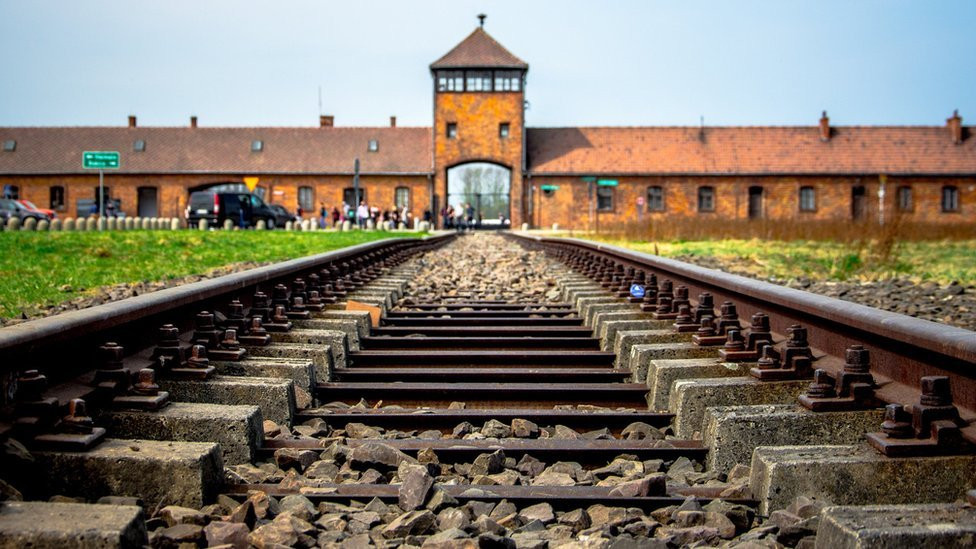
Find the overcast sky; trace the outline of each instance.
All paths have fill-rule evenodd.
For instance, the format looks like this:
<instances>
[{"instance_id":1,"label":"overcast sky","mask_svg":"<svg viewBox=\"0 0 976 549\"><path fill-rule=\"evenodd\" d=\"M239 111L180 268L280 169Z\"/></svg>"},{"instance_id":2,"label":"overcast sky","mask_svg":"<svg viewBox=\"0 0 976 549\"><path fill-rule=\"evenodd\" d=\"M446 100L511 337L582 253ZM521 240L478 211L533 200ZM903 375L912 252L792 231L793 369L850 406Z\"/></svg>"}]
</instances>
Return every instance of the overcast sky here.
<instances>
[{"instance_id":1,"label":"overcast sky","mask_svg":"<svg viewBox=\"0 0 976 549\"><path fill-rule=\"evenodd\" d=\"M201 126L316 126L321 88L322 113L335 115L337 125L382 126L395 114L401 125L430 126L432 84L428 66L474 30L479 12L487 13L486 31L529 64L527 125L536 126L609 125L698 125L700 115L710 125L813 125L824 108L838 125L916 124L941 126L955 107L970 125L976 117L976 1L823 0L713 1L584 1L470 0L365 2L209 0L120 1L100 0L0 0L0 125L124 125L128 114L138 114L140 125L185 125L191 113L199 116Z\"/></svg>"}]
</instances>

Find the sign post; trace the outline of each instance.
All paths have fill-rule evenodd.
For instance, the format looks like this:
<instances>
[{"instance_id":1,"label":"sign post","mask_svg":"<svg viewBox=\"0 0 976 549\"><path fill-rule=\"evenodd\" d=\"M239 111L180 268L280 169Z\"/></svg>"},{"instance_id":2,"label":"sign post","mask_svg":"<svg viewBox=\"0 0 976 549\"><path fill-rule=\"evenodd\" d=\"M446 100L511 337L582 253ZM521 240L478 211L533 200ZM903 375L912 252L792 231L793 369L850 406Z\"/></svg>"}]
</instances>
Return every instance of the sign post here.
<instances>
[{"instance_id":1,"label":"sign post","mask_svg":"<svg viewBox=\"0 0 976 549\"><path fill-rule=\"evenodd\" d=\"M585 176L580 179L587 184L587 193L589 204L590 225L596 230L598 227L596 218L597 214L594 204L594 199L593 192L594 194L593 184L596 180L596 178L592 176Z\"/></svg>"},{"instance_id":2,"label":"sign post","mask_svg":"<svg viewBox=\"0 0 976 549\"><path fill-rule=\"evenodd\" d=\"M83 151L83 169L99 169L99 177L98 208L100 219L104 218L104 208L105 204L104 187L104 169L120 169L120 153L116 151Z\"/></svg>"}]
</instances>

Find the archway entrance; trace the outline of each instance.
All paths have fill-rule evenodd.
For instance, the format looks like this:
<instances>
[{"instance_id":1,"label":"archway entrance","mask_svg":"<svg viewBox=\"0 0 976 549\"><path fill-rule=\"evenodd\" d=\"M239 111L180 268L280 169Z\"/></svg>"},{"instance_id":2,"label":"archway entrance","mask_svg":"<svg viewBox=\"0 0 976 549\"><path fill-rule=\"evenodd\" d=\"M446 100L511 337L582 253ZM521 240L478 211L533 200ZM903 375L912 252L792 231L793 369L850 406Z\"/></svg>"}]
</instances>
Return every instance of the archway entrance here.
<instances>
[{"instance_id":1,"label":"archway entrance","mask_svg":"<svg viewBox=\"0 0 976 549\"><path fill-rule=\"evenodd\" d=\"M484 162L470 162L447 169L447 181L448 185L447 204L457 209L462 208L467 204L474 208L474 215L475 226L479 228L507 228L510 224L511 215L510 206L511 170L501 165Z\"/></svg>"}]
</instances>

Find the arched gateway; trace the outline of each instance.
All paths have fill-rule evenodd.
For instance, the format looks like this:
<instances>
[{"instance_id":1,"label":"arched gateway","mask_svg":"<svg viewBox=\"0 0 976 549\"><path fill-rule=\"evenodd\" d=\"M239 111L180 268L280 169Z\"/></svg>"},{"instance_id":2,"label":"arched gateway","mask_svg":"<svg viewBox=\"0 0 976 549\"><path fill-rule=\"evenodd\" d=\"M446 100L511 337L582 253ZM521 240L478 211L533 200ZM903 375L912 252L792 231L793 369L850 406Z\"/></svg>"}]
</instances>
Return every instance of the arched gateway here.
<instances>
[{"instance_id":1,"label":"arched gateway","mask_svg":"<svg viewBox=\"0 0 976 549\"><path fill-rule=\"evenodd\" d=\"M447 170L448 205L454 206L455 210L469 203L474 208L476 221L479 227L488 228L502 228L510 226L511 214L510 202L511 182L511 170L506 167L486 162L469 162L452 167Z\"/></svg>"}]
</instances>

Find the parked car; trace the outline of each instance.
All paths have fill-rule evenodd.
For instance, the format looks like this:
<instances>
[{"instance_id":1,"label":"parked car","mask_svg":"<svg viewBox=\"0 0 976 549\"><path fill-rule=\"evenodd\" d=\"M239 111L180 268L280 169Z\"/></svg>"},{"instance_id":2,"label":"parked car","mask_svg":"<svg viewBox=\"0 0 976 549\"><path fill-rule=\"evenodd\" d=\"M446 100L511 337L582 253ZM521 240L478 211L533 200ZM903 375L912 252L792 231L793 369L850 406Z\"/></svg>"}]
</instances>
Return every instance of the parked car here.
<instances>
[{"instance_id":1,"label":"parked car","mask_svg":"<svg viewBox=\"0 0 976 549\"><path fill-rule=\"evenodd\" d=\"M18 201L13 199L0 199L0 211L5 212L2 216L6 218L17 217L23 222L27 219L32 218L38 221L43 220L49 220L52 218L43 212L28 209Z\"/></svg>"},{"instance_id":2,"label":"parked car","mask_svg":"<svg viewBox=\"0 0 976 549\"><path fill-rule=\"evenodd\" d=\"M40 208L30 201L25 199L20 199L16 201L18 202L29 210L43 213L47 215L49 219L53 219L57 217L56 213L53 209L48 209Z\"/></svg>"},{"instance_id":3,"label":"parked car","mask_svg":"<svg viewBox=\"0 0 976 549\"><path fill-rule=\"evenodd\" d=\"M278 226L284 227L288 221L296 221L296 216L294 213L290 212L283 206L279 204L271 204L270 207L276 214L276 222Z\"/></svg>"},{"instance_id":4,"label":"parked car","mask_svg":"<svg viewBox=\"0 0 976 549\"><path fill-rule=\"evenodd\" d=\"M188 222L191 226L197 225L201 219L206 219L211 226L220 227L228 218L237 226L244 228L257 226L258 221L264 220L270 230L279 225L275 211L254 194L237 192L196 191L190 194L186 215Z\"/></svg>"}]
</instances>

